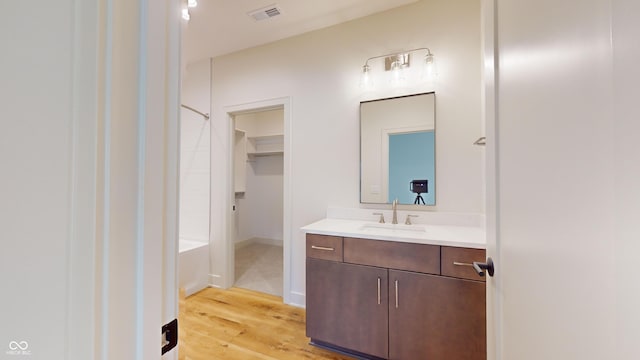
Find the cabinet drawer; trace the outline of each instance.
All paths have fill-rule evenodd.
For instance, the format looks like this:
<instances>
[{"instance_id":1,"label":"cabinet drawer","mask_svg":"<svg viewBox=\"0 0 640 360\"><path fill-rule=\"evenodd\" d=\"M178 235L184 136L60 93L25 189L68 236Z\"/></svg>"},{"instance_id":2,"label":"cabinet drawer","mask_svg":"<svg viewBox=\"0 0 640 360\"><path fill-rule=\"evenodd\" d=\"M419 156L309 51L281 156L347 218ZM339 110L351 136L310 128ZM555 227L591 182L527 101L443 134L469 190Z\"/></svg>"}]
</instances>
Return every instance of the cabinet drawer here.
<instances>
[{"instance_id":1,"label":"cabinet drawer","mask_svg":"<svg viewBox=\"0 0 640 360\"><path fill-rule=\"evenodd\" d=\"M354 238L344 238L344 261L351 263L424 273L439 274L440 270L440 247L435 245L418 244Z\"/></svg>"},{"instance_id":2,"label":"cabinet drawer","mask_svg":"<svg viewBox=\"0 0 640 360\"><path fill-rule=\"evenodd\" d=\"M306 256L308 257L327 260L338 261L343 261L343 241L342 237L313 234L307 234L306 239Z\"/></svg>"},{"instance_id":3,"label":"cabinet drawer","mask_svg":"<svg viewBox=\"0 0 640 360\"><path fill-rule=\"evenodd\" d=\"M441 275L472 280L485 281L485 278L478 275L471 265L456 265L453 263L470 264L474 262L485 262L486 258L486 253L484 249L477 249L454 247L449 247L443 246L441 252Z\"/></svg>"}]
</instances>

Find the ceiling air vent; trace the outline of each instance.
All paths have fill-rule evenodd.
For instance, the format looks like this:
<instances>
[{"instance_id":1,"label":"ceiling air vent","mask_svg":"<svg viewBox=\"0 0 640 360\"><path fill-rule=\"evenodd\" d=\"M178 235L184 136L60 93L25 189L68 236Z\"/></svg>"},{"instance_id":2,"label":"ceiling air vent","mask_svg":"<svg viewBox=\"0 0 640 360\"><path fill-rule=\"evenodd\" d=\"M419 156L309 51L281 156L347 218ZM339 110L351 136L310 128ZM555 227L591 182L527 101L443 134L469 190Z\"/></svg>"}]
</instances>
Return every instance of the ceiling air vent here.
<instances>
[{"instance_id":1,"label":"ceiling air vent","mask_svg":"<svg viewBox=\"0 0 640 360\"><path fill-rule=\"evenodd\" d=\"M279 8L274 4L269 6L249 12L248 15L255 19L254 20L258 21L263 20L274 17L282 14Z\"/></svg>"}]
</instances>

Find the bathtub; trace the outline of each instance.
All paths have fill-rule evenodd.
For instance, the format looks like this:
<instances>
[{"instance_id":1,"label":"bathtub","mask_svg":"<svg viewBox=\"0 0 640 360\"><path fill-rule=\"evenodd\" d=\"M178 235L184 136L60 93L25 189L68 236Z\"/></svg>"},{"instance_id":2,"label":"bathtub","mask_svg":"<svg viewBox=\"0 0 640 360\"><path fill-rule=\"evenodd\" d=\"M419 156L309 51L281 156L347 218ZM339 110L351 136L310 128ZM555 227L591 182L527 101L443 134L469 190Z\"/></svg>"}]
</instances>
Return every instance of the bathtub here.
<instances>
[{"instance_id":1,"label":"bathtub","mask_svg":"<svg viewBox=\"0 0 640 360\"><path fill-rule=\"evenodd\" d=\"M178 287L185 289L185 295L188 296L201 290L208 286L207 281L209 270L209 248L208 243L190 240L180 239L179 242L178 269Z\"/></svg>"}]
</instances>

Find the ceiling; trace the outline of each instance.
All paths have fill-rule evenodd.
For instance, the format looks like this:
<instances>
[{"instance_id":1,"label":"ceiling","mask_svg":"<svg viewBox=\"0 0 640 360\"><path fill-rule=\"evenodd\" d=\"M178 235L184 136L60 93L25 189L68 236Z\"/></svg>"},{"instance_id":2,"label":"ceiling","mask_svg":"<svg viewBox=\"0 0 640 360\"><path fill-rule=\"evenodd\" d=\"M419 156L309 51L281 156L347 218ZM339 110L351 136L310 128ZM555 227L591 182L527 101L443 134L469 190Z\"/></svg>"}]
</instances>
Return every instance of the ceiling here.
<instances>
[{"instance_id":1,"label":"ceiling","mask_svg":"<svg viewBox=\"0 0 640 360\"><path fill-rule=\"evenodd\" d=\"M199 0L197 7L190 9L191 18L183 30L183 60L188 64L204 58L213 57L260 45L344 22L419 1L417 0ZM281 15L257 21L247 14L264 7L275 7L280 11Z\"/></svg>"}]
</instances>

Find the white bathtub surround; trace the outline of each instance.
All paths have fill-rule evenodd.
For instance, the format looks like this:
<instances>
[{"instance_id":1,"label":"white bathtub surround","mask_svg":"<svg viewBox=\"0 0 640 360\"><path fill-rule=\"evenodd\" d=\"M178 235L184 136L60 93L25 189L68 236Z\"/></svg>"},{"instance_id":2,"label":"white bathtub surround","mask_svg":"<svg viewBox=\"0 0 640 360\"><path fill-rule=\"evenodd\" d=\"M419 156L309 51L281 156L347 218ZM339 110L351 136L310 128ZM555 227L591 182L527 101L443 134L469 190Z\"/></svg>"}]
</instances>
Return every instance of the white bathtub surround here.
<instances>
[{"instance_id":1,"label":"white bathtub surround","mask_svg":"<svg viewBox=\"0 0 640 360\"><path fill-rule=\"evenodd\" d=\"M179 235L180 239L195 240L205 242L209 242L210 162L210 125L211 121L189 109L181 108L180 175L180 200ZM183 81L181 100L183 104L205 113L210 113L210 61L206 60L187 67Z\"/></svg>"},{"instance_id":2,"label":"white bathtub surround","mask_svg":"<svg viewBox=\"0 0 640 360\"><path fill-rule=\"evenodd\" d=\"M210 120L193 111L181 107L180 178L180 197L178 275L180 288L184 288L187 296L199 291L208 286L209 267L210 263L209 258L210 182ZM187 66L183 79L181 98L181 103L204 113L211 113L210 98L210 61L208 60Z\"/></svg>"},{"instance_id":3,"label":"white bathtub surround","mask_svg":"<svg viewBox=\"0 0 640 360\"><path fill-rule=\"evenodd\" d=\"M179 245L178 268L179 288L185 289L185 295L188 296L201 290L208 286L207 277L209 266L209 248L208 243L199 241L180 239Z\"/></svg>"}]
</instances>

